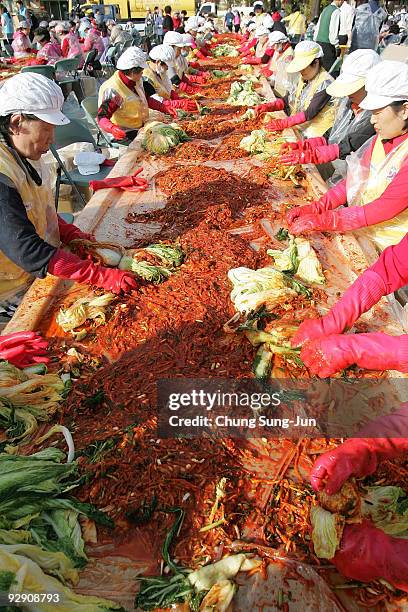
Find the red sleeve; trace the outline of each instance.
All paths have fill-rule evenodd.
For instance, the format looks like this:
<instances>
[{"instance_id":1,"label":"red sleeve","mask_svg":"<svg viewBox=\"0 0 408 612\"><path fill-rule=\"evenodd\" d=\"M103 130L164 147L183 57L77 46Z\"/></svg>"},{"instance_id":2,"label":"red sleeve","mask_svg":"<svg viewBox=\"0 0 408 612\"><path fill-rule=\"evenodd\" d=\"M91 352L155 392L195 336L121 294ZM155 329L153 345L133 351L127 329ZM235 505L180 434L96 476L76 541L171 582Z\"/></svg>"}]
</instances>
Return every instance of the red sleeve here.
<instances>
[{"instance_id":1,"label":"red sleeve","mask_svg":"<svg viewBox=\"0 0 408 612\"><path fill-rule=\"evenodd\" d=\"M391 246L385 249L375 264L368 269L378 274L384 282L387 288L387 295L408 284L408 233L397 245Z\"/></svg>"},{"instance_id":2,"label":"red sleeve","mask_svg":"<svg viewBox=\"0 0 408 612\"><path fill-rule=\"evenodd\" d=\"M122 103L122 98L113 90L108 91L110 92L105 92L104 98L101 104L98 109L97 116L98 121L102 119L106 119L110 120L114 113L120 108Z\"/></svg>"},{"instance_id":3,"label":"red sleeve","mask_svg":"<svg viewBox=\"0 0 408 612\"><path fill-rule=\"evenodd\" d=\"M385 190L381 196L363 207L367 226L374 225L393 218L408 208L408 163L404 163L395 177Z\"/></svg>"},{"instance_id":4,"label":"red sleeve","mask_svg":"<svg viewBox=\"0 0 408 612\"><path fill-rule=\"evenodd\" d=\"M61 49L63 57L67 57L69 49L68 39L67 41L66 37L62 42L61 47Z\"/></svg>"},{"instance_id":5,"label":"red sleeve","mask_svg":"<svg viewBox=\"0 0 408 612\"><path fill-rule=\"evenodd\" d=\"M156 99L151 97L147 97L147 102L150 109L159 111L165 114L167 113L166 107L164 106L162 102L160 102Z\"/></svg>"}]
</instances>

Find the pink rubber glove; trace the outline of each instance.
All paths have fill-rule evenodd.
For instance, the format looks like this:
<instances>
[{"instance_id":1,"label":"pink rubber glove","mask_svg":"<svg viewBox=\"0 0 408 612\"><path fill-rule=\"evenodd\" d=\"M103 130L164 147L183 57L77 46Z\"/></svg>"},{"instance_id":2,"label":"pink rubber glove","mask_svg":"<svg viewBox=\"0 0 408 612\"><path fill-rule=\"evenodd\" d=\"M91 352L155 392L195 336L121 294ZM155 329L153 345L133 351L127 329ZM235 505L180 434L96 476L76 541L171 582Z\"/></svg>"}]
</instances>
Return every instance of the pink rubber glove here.
<instances>
[{"instance_id":1,"label":"pink rubber glove","mask_svg":"<svg viewBox=\"0 0 408 612\"><path fill-rule=\"evenodd\" d=\"M270 131L281 131L288 128L304 123L306 121L306 117L304 112L300 112L292 116L286 117L288 118L274 120L266 124L265 128Z\"/></svg>"},{"instance_id":2,"label":"pink rubber glove","mask_svg":"<svg viewBox=\"0 0 408 612\"><path fill-rule=\"evenodd\" d=\"M313 137L311 138L294 142L286 142L282 144L281 149L281 153L284 153L292 151L305 151L313 149L317 147L327 145L326 139L323 137Z\"/></svg>"},{"instance_id":3,"label":"pink rubber glove","mask_svg":"<svg viewBox=\"0 0 408 612\"><path fill-rule=\"evenodd\" d=\"M370 370L397 370L403 372L408 372L408 335L394 337L381 333L367 333L365 334L343 335L332 335L314 340L303 345L301 352L301 358L311 373L323 378L328 377L354 364L362 368Z\"/></svg>"},{"instance_id":4,"label":"pink rubber glove","mask_svg":"<svg viewBox=\"0 0 408 612\"><path fill-rule=\"evenodd\" d=\"M305 214L291 224L289 228L290 233L294 235L302 234L314 231L336 231L343 232L358 229L367 226L364 208L359 206L352 206L354 207L340 209L339 211L328 211L318 214Z\"/></svg>"},{"instance_id":5,"label":"pink rubber glove","mask_svg":"<svg viewBox=\"0 0 408 612\"><path fill-rule=\"evenodd\" d=\"M262 60L263 59L258 57L252 56L248 56L244 58L243 57L242 63L250 65L256 65L261 64Z\"/></svg>"},{"instance_id":6,"label":"pink rubber glove","mask_svg":"<svg viewBox=\"0 0 408 612\"><path fill-rule=\"evenodd\" d=\"M184 82L181 82L179 85L179 90L187 94L194 94L199 92L200 91L199 87L189 85Z\"/></svg>"},{"instance_id":7,"label":"pink rubber glove","mask_svg":"<svg viewBox=\"0 0 408 612\"><path fill-rule=\"evenodd\" d=\"M332 188L318 200L307 205L292 208L288 211L286 216L289 224L293 224L295 220L304 215L311 214L320 214L331 209L336 208L345 203L346 199L346 191L342 180Z\"/></svg>"},{"instance_id":8,"label":"pink rubber glove","mask_svg":"<svg viewBox=\"0 0 408 612\"><path fill-rule=\"evenodd\" d=\"M338 158L339 154L339 146L335 144L322 146L301 151L294 151L281 156L280 160L283 165L310 164L310 163L319 164L330 162Z\"/></svg>"},{"instance_id":9,"label":"pink rubber glove","mask_svg":"<svg viewBox=\"0 0 408 612\"><path fill-rule=\"evenodd\" d=\"M90 284L114 293L118 294L122 291L126 293L138 289L138 283L135 276L130 272L112 268L108 268L95 264L89 260L82 260L74 254L65 251L58 249L52 257L48 265L48 272L56 277L72 280L82 284Z\"/></svg>"},{"instance_id":10,"label":"pink rubber glove","mask_svg":"<svg viewBox=\"0 0 408 612\"><path fill-rule=\"evenodd\" d=\"M262 113L266 112L270 112L282 110L284 109L284 103L283 99L279 98L276 99L270 102L255 106L254 109L256 113L257 117L258 116Z\"/></svg>"},{"instance_id":11,"label":"pink rubber glove","mask_svg":"<svg viewBox=\"0 0 408 612\"><path fill-rule=\"evenodd\" d=\"M312 469L310 481L314 491L324 491L329 495L337 493L345 482L352 476L361 478L374 474L382 461L386 459L392 459L402 455L408 451L408 404L404 403L397 411L383 416L367 424L360 432L361 438L350 438L333 450L326 452L317 459Z\"/></svg>"},{"instance_id":12,"label":"pink rubber glove","mask_svg":"<svg viewBox=\"0 0 408 612\"><path fill-rule=\"evenodd\" d=\"M250 40L245 44L238 48L239 53L244 54L248 53L251 49L255 47L258 41L257 42L257 38L254 38Z\"/></svg>"},{"instance_id":13,"label":"pink rubber glove","mask_svg":"<svg viewBox=\"0 0 408 612\"><path fill-rule=\"evenodd\" d=\"M48 348L48 342L42 339L40 335L33 331L19 332L0 336L0 360L5 360L19 368L23 368L36 363L48 363L50 360L45 356Z\"/></svg>"},{"instance_id":14,"label":"pink rubber glove","mask_svg":"<svg viewBox=\"0 0 408 612\"><path fill-rule=\"evenodd\" d=\"M384 281L377 273L367 269L344 294L338 302L333 307L328 314L321 318L308 320L301 323L297 332L292 339L292 346L298 346L308 341L334 334L342 334L346 329L350 329L358 318L380 300L382 296L387 295L387 291Z\"/></svg>"},{"instance_id":15,"label":"pink rubber glove","mask_svg":"<svg viewBox=\"0 0 408 612\"><path fill-rule=\"evenodd\" d=\"M367 520L363 520L361 524L346 525L343 534L339 550L331 561L336 567L340 573L347 577L364 582L368 582L382 578L398 589L408 592L408 539L392 537L386 534Z\"/></svg>"},{"instance_id":16,"label":"pink rubber glove","mask_svg":"<svg viewBox=\"0 0 408 612\"><path fill-rule=\"evenodd\" d=\"M71 241L77 239L81 239L94 241L95 239L92 234L82 232L81 230L74 225L66 222L60 217L58 217L58 223L61 242L65 245Z\"/></svg>"},{"instance_id":17,"label":"pink rubber glove","mask_svg":"<svg viewBox=\"0 0 408 612\"><path fill-rule=\"evenodd\" d=\"M193 112L198 110L196 101L192 100L182 99L175 99L173 100L163 100L163 104L166 108L181 109L188 111Z\"/></svg>"}]
</instances>

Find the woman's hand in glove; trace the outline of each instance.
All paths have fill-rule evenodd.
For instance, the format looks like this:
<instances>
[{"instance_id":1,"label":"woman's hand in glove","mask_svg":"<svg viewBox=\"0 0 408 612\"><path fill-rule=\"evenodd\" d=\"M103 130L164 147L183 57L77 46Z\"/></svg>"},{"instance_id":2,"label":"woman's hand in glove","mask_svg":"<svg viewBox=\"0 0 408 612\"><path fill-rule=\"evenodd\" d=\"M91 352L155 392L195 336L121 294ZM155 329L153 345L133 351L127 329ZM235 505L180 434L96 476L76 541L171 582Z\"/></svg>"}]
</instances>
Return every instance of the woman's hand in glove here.
<instances>
[{"instance_id":1,"label":"woman's hand in glove","mask_svg":"<svg viewBox=\"0 0 408 612\"><path fill-rule=\"evenodd\" d=\"M300 357L311 373L323 378L328 377L354 364L362 368L372 370L397 370L403 372L408 372L408 335L394 337L383 333L367 333L365 334L332 335L314 340L303 345Z\"/></svg>"},{"instance_id":2,"label":"woman's hand in glove","mask_svg":"<svg viewBox=\"0 0 408 612\"><path fill-rule=\"evenodd\" d=\"M385 580L394 587L408 592L408 539L392 537L386 534L367 520L359 524L346 525L341 539L340 548L331 561L340 573L349 578L364 582L380 579Z\"/></svg>"},{"instance_id":3,"label":"woman's hand in glove","mask_svg":"<svg viewBox=\"0 0 408 612\"><path fill-rule=\"evenodd\" d=\"M304 150L293 151L280 156L280 162L284 165L309 164L311 163L316 164L323 164L337 159L339 154L339 148L337 144L321 146Z\"/></svg>"},{"instance_id":4,"label":"woman's hand in glove","mask_svg":"<svg viewBox=\"0 0 408 612\"><path fill-rule=\"evenodd\" d=\"M135 276L130 272L98 265L88 260L82 260L77 256L57 248L48 265L48 272L58 277L75 281L79 283L94 285L117 294L121 292L129 292L138 288L139 284Z\"/></svg>"}]
</instances>

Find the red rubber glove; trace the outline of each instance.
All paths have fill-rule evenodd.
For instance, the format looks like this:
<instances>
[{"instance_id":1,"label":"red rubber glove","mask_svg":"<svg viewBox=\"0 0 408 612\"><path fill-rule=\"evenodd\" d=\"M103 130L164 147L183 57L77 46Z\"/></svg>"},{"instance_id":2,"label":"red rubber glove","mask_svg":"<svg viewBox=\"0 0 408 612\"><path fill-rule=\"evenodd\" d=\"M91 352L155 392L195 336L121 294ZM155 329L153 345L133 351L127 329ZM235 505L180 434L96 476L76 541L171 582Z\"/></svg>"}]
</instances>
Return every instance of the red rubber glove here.
<instances>
[{"instance_id":1,"label":"red rubber glove","mask_svg":"<svg viewBox=\"0 0 408 612\"><path fill-rule=\"evenodd\" d=\"M339 211L333 211L329 210L319 214L305 214L291 224L289 228L290 232L294 235L302 234L314 231L336 231L343 232L358 229L367 226L365 215L364 207L358 206L340 209Z\"/></svg>"},{"instance_id":2,"label":"red rubber glove","mask_svg":"<svg viewBox=\"0 0 408 612\"><path fill-rule=\"evenodd\" d=\"M23 368L36 363L48 363L50 360L45 356L48 348L48 342L42 339L40 335L33 331L19 332L0 336L0 360L5 360L19 368Z\"/></svg>"},{"instance_id":3,"label":"red rubber glove","mask_svg":"<svg viewBox=\"0 0 408 612\"><path fill-rule=\"evenodd\" d=\"M121 140L126 139L126 133L123 129L118 126L113 124L108 118L104 117L97 120L98 124L105 132L109 133L117 140Z\"/></svg>"},{"instance_id":4,"label":"red rubber glove","mask_svg":"<svg viewBox=\"0 0 408 612\"><path fill-rule=\"evenodd\" d=\"M208 79L204 76L198 75L189 75L189 79L190 83L194 84L194 83L198 84L202 84L206 83Z\"/></svg>"},{"instance_id":5,"label":"red rubber glove","mask_svg":"<svg viewBox=\"0 0 408 612\"><path fill-rule=\"evenodd\" d=\"M283 99L279 98L267 103L255 106L254 109L256 113L257 116L264 112L270 112L282 110L284 109L284 103Z\"/></svg>"},{"instance_id":6,"label":"red rubber glove","mask_svg":"<svg viewBox=\"0 0 408 612\"><path fill-rule=\"evenodd\" d=\"M94 241L95 239L92 234L82 232L79 228L72 224L66 222L60 217L58 217L58 223L61 242L65 245L71 241L77 239L81 239Z\"/></svg>"},{"instance_id":7,"label":"red rubber glove","mask_svg":"<svg viewBox=\"0 0 408 612\"><path fill-rule=\"evenodd\" d=\"M382 296L387 295L387 289L383 280L378 273L368 270L361 275L332 308L328 314L319 319L313 319L305 321L300 325L297 332L292 339L292 346L298 346L308 341L334 334L342 334L346 329L350 329L358 318L380 300Z\"/></svg>"},{"instance_id":8,"label":"red rubber glove","mask_svg":"<svg viewBox=\"0 0 408 612\"><path fill-rule=\"evenodd\" d=\"M181 109L188 111L193 112L198 110L197 104L195 100L181 99L175 99L173 100L163 100L163 104L166 108Z\"/></svg>"},{"instance_id":9,"label":"red rubber glove","mask_svg":"<svg viewBox=\"0 0 408 612\"><path fill-rule=\"evenodd\" d=\"M199 59L206 59L206 55L199 49L197 48L193 50L194 55Z\"/></svg>"},{"instance_id":10,"label":"red rubber glove","mask_svg":"<svg viewBox=\"0 0 408 612\"><path fill-rule=\"evenodd\" d=\"M293 151L281 156L280 160L283 165L310 164L310 163L319 164L330 162L338 158L339 154L339 145L334 144L301 151Z\"/></svg>"},{"instance_id":11,"label":"red rubber glove","mask_svg":"<svg viewBox=\"0 0 408 612\"><path fill-rule=\"evenodd\" d=\"M281 145L281 153L284 153L292 151L304 151L316 148L316 147L323 146L327 145L327 140L323 137L313 137L311 138L294 142L286 142Z\"/></svg>"},{"instance_id":12,"label":"red rubber glove","mask_svg":"<svg viewBox=\"0 0 408 612\"><path fill-rule=\"evenodd\" d=\"M122 291L126 293L138 289L138 283L135 276L131 272L120 270L113 268L108 268L95 264L89 260L83 260L71 253L58 249L52 257L48 265L48 272L58 277L75 281L79 283L93 285L111 292L118 294Z\"/></svg>"},{"instance_id":13,"label":"red rubber glove","mask_svg":"<svg viewBox=\"0 0 408 612\"><path fill-rule=\"evenodd\" d=\"M367 582L382 578L398 589L408 592L408 539L398 538L387 535L367 520L363 520L361 524L346 525L343 534L339 550L331 561L342 575L352 579Z\"/></svg>"},{"instance_id":14,"label":"red rubber glove","mask_svg":"<svg viewBox=\"0 0 408 612\"><path fill-rule=\"evenodd\" d=\"M258 57L252 56L247 56L242 59L242 63L245 64L252 65L256 65L261 64L262 60L263 59Z\"/></svg>"},{"instance_id":15,"label":"red rubber glove","mask_svg":"<svg viewBox=\"0 0 408 612\"><path fill-rule=\"evenodd\" d=\"M408 451L408 404L404 403L396 412L382 416L367 424L360 432L361 438L350 438L333 450L326 452L317 459L312 469L310 481L315 492L324 490L329 495L337 493L345 482L352 476L363 478L376 472L380 463L386 459L392 459L402 455Z\"/></svg>"},{"instance_id":16,"label":"red rubber glove","mask_svg":"<svg viewBox=\"0 0 408 612\"><path fill-rule=\"evenodd\" d=\"M403 372L408 372L408 334L394 337L383 333L366 333L364 334L342 335L332 335L314 340L303 345L301 352L301 358L311 373L323 378L329 377L353 364L368 370L397 370Z\"/></svg>"},{"instance_id":17,"label":"red rubber glove","mask_svg":"<svg viewBox=\"0 0 408 612\"><path fill-rule=\"evenodd\" d=\"M95 191L108 188L117 188L126 191L140 192L145 191L148 187L148 181L145 179L137 177L143 171L142 167L135 171L133 175L129 176L109 178L101 180L90 181L89 186Z\"/></svg>"},{"instance_id":18,"label":"red rubber glove","mask_svg":"<svg viewBox=\"0 0 408 612\"><path fill-rule=\"evenodd\" d=\"M164 114L168 114L174 118L177 118L177 113L173 110L168 109L163 103L150 96L148 98L147 96L147 101L149 109L155 110L160 112Z\"/></svg>"},{"instance_id":19,"label":"red rubber glove","mask_svg":"<svg viewBox=\"0 0 408 612\"><path fill-rule=\"evenodd\" d=\"M271 75L272 77L273 72L271 69L266 66L265 66L260 69L261 74L267 78L269 78Z\"/></svg>"},{"instance_id":20,"label":"red rubber glove","mask_svg":"<svg viewBox=\"0 0 408 612\"><path fill-rule=\"evenodd\" d=\"M256 46L257 42L257 38L253 38L246 43L242 45L238 49L239 53L244 55L247 53Z\"/></svg>"},{"instance_id":21,"label":"red rubber glove","mask_svg":"<svg viewBox=\"0 0 408 612\"><path fill-rule=\"evenodd\" d=\"M292 116L286 117L288 118L274 120L267 124L266 124L265 128L270 131L281 131L288 128L304 123L306 121L306 117L304 112L300 112Z\"/></svg>"},{"instance_id":22,"label":"red rubber glove","mask_svg":"<svg viewBox=\"0 0 408 612\"><path fill-rule=\"evenodd\" d=\"M346 203L347 197L345 181L340 181L316 201L308 205L292 208L287 214L288 223L292 224L297 218L310 213L315 214L319 214L323 212L337 208Z\"/></svg>"},{"instance_id":23,"label":"red rubber glove","mask_svg":"<svg viewBox=\"0 0 408 612\"><path fill-rule=\"evenodd\" d=\"M198 69L200 68L200 64L198 62L190 61L189 64L190 67L194 69Z\"/></svg>"},{"instance_id":24,"label":"red rubber glove","mask_svg":"<svg viewBox=\"0 0 408 612\"><path fill-rule=\"evenodd\" d=\"M200 91L199 87L190 85L184 82L181 82L179 85L179 90L187 94L194 94L199 92Z\"/></svg>"}]
</instances>

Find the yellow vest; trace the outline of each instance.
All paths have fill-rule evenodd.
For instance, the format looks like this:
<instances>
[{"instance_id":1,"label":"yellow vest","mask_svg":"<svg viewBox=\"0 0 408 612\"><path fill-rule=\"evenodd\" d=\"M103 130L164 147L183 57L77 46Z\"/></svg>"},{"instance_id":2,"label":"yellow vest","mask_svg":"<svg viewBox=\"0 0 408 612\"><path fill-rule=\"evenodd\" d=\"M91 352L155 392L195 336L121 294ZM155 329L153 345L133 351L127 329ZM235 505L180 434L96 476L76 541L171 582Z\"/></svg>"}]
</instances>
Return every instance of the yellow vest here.
<instances>
[{"instance_id":1,"label":"yellow vest","mask_svg":"<svg viewBox=\"0 0 408 612\"><path fill-rule=\"evenodd\" d=\"M305 85L305 83L301 76L300 76L292 104L291 105L291 115L304 111L307 109L313 97L322 83L327 80L328 81L333 80L322 67L314 79ZM323 136L333 125L335 117L335 106L330 100L323 109L310 121L303 124L300 128L304 136L307 138L319 136ZM302 100L302 93L304 94Z\"/></svg>"},{"instance_id":2,"label":"yellow vest","mask_svg":"<svg viewBox=\"0 0 408 612\"><path fill-rule=\"evenodd\" d=\"M101 85L99 92L98 104L101 105L104 97L104 93L110 89L115 91L122 99L122 106L111 116L111 122L125 129L137 129L141 128L149 116L149 110L141 79L135 85L135 92L128 88L122 81L117 70L107 81Z\"/></svg>"},{"instance_id":3,"label":"yellow vest","mask_svg":"<svg viewBox=\"0 0 408 612\"><path fill-rule=\"evenodd\" d=\"M39 236L53 246L60 246L60 240L58 226L58 220L50 184L46 180L40 187L35 183L16 154L4 144L0 143L0 174L4 176L2 180L18 191L23 201L29 219L33 224ZM9 259L0 250L0 300L10 299L17 293L29 285L33 277Z\"/></svg>"},{"instance_id":4,"label":"yellow vest","mask_svg":"<svg viewBox=\"0 0 408 612\"><path fill-rule=\"evenodd\" d=\"M348 175L351 171L355 177L361 177L361 173L348 161L349 166L347 183L348 199L349 205L355 205L364 206L380 197L395 177L408 155L408 138L386 155L381 138L376 137L367 174L360 184L360 189L352 191L349 187L353 181L353 177ZM408 231L408 208L396 217L367 228L363 233L367 233L381 251L389 246L398 244ZM360 159L364 156L364 152L359 155ZM365 151L367 146L363 145Z\"/></svg>"},{"instance_id":5,"label":"yellow vest","mask_svg":"<svg viewBox=\"0 0 408 612\"><path fill-rule=\"evenodd\" d=\"M151 85L155 88L156 94L164 99L170 99L171 96L172 86L171 82L166 73L164 75L160 75L155 71L154 71L149 64L148 68L144 69L143 74L144 78L151 83Z\"/></svg>"}]
</instances>

